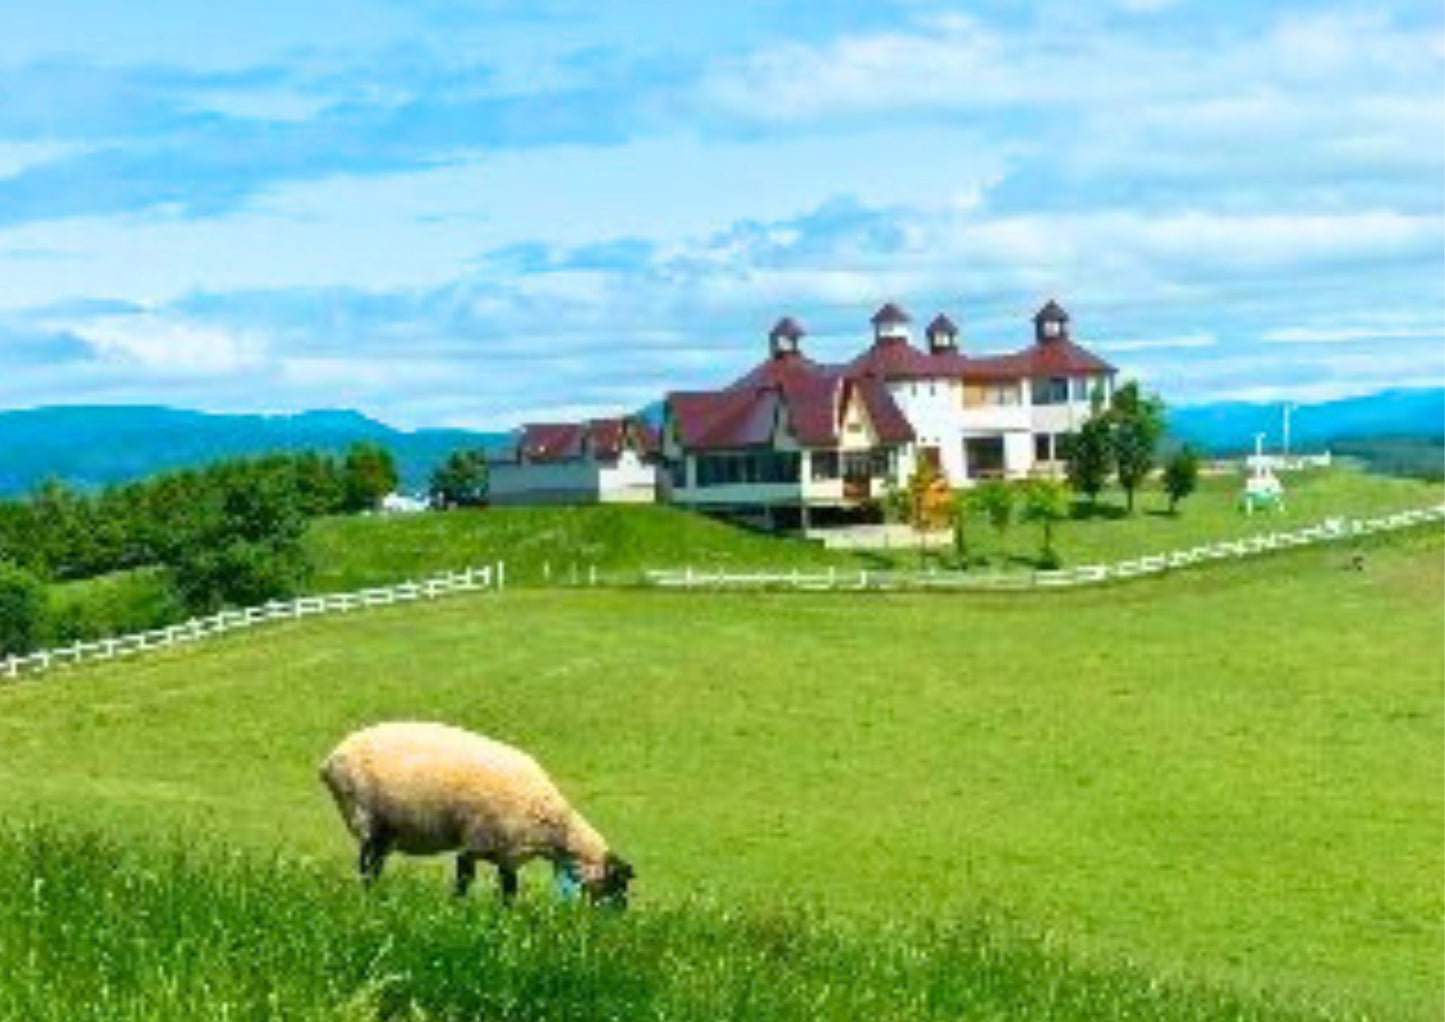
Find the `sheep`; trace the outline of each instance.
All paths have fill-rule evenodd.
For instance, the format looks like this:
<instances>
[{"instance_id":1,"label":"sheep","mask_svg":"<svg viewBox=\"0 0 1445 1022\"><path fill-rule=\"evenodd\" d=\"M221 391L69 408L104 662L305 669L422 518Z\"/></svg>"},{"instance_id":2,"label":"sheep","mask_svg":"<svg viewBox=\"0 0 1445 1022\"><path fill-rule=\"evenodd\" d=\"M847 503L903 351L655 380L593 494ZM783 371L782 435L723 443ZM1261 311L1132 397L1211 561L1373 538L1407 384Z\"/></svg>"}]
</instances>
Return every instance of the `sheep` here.
<instances>
[{"instance_id":1,"label":"sheep","mask_svg":"<svg viewBox=\"0 0 1445 1022\"><path fill-rule=\"evenodd\" d=\"M566 898L582 887L594 903L625 907L634 872L630 864L612 852L601 835L569 805L542 768L527 754L504 743L440 723L390 722L368 727L346 737L320 766L320 774L347 827L359 843L359 875L367 887L380 877L387 855L394 850L418 856L457 851L454 894L464 897L474 879L478 859L495 864L502 900L509 904L517 895L519 867L539 856L552 862L559 891Z\"/></svg>"}]
</instances>

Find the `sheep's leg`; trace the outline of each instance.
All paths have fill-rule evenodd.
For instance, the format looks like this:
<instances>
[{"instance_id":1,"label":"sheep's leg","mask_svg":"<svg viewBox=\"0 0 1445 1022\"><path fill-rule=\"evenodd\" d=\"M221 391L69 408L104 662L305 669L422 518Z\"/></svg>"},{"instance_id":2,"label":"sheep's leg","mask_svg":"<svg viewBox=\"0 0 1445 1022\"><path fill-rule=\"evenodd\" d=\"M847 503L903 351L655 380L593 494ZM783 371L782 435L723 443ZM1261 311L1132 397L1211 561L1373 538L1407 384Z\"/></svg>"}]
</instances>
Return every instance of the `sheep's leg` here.
<instances>
[{"instance_id":1,"label":"sheep's leg","mask_svg":"<svg viewBox=\"0 0 1445 1022\"><path fill-rule=\"evenodd\" d=\"M518 873L515 867L504 863L499 863L497 867L498 873L499 892L503 902L508 905L514 902L518 892Z\"/></svg>"},{"instance_id":2,"label":"sheep's leg","mask_svg":"<svg viewBox=\"0 0 1445 1022\"><path fill-rule=\"evenodd\" d=\"M358 868L362 883L368 887L372 886L381 876L389 849L383 839L373 838L365 839L361 844Z\"/></svg>"},{"instance_id":3,"label":"sheep's leg","mask_svg":"<svg viewBox=\"0 0 1445 1022\"><path fill-rule=\"evenodd\" d=\"M454 890L455 895L460 898L466 895L476 875L477 856L473 853L463 852L458 855L456 863L456 876Z\"/></svg>"}]
</instances>

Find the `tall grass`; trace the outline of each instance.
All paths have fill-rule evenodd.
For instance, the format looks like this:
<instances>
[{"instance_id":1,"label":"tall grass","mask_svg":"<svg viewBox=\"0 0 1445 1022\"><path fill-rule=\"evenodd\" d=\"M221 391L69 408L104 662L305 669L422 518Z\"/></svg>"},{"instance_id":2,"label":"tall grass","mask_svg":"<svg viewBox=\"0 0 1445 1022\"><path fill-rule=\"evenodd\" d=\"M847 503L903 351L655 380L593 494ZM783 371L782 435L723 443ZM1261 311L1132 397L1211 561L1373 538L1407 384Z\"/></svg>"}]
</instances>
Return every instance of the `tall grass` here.
<instances>
[{"instance_id":1,"label":"tall grass","mask_svg":"<svg viewBox=\"0 0 1445 1022\"><path fill-rule=\"evenodd\" d=\"M390 876L372 892L307 862L160 841L126 848L108 838L47 824L0 831L0 1018L25 1020L218 1019L587 1019L1323 1019L1337 1017L1321 1007L1158 978L1128 965L1101 967L1077 964L1044 941L1020 937L984 922L863 926L797 913L769 915L712 905L685 905L620 915L535 900L505 911L484 896L460 902L405 875Z\"/></svg>"}]
</instances>

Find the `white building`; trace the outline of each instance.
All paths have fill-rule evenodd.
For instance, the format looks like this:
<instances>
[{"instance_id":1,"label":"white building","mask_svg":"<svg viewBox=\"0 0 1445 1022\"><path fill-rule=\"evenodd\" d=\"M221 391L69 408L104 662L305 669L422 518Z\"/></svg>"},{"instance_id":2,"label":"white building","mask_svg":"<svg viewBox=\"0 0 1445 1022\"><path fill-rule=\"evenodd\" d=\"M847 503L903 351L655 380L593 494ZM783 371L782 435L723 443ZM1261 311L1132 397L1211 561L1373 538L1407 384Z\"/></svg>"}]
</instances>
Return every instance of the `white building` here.
<instances>
[{"instance_id":1,"label":"white building","mask_svg":"<svg viewBox=\"0 0 1445 1022\"><path fill-rule=\"evenodd\" d=\"M672 502L733 513L765 510L770 517L807 516L810 510L867 507L891 485L903 485L921 459L929 460L956 487L988 478L1014 478L1061 471L1064 444L1090 414L1093 392L1110 395L1115 369L1072 341L1067 313L1051 300L1034 317L1034 343L1010 355L971 357L959 351L957 327L943 314L926 329L924 350L913 345L908 314L890 302L874 314L872 344L845 366L824 366L810 360L801 351L802 328L788 316L780 320L769 335L769 358L720 391L669 394L661 444Z\"/></svg>"},{"instance_id":2,"label":"white building","mask_svg":"<svg viewBox=\"0 0 1445 1022\"><path fill-rule=\"evenodd\" d=\"M652 503L658 498L657 434L639 419L619 418L575 423L531 424L524 427L513 458L489 465L489 501L494 504Z\"/></svg>"}]
</instances>

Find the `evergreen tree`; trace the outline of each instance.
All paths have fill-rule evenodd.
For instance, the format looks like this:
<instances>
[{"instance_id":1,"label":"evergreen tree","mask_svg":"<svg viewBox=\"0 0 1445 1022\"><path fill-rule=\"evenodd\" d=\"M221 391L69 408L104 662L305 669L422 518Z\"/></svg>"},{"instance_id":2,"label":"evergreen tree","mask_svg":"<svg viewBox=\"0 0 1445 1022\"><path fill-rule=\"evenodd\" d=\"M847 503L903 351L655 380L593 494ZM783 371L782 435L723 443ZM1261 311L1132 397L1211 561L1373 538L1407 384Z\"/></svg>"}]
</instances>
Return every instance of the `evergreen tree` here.
<instances>
[{"instance_id":1,"label":"evergreen tree","mask_svg":"<svg viewBox=\"0 0 1445 1022\"><path fill-rule=\"evenodd\" d=\"M1104 488L1112 471L1114 451L1110 422L1105 416L1096 413L1083 424L1068 446L1066 473L1070 485L1075 491L1085 494L1091 504L1096 503L1099 494Z\"/></svg>"},{"instance_id":2,"label":"evergreen tree","mask_svg":"<svg viewBox=\"0 0 1445 1022\"><path fill-rule=\"evenodd\" d=\"M1165 465L1163 476L1163 484L1169 499L1169 509L1171 514L1175 513L1179 502L1194 492L1197 486L1200 460L1198 454L1187 445L1176 452Z\"/></svg>"},{"instance_id":3,"label":"evergreen tree","mask_svg":"<svg viewBox=\"0 0 1445 1022\"><path fill-rule=\"evenodd\" d=\"M489 469L485 450L480 449L456 450L432 473L429 490L433 503L442 507L464 507L477 506L485 503L489 486Z\"/></svg>"},{"instance_id":4,"label":"evergreen tree","mask_svg":"<svg viewBox=\"0 0 1445 1022\"><path fill-rule=\"evenodd\" d=\"M1132 514L1137 489L1147 478L1155 463L1155 450L1164 430L1164 405L1157 397L1142 395L1137 381L1130 381L1115 390L1108 415L1111 424L1112 452L1116 475L1126 495L1126 508Z\"/></svg>"},{"instance_id":5,"label":"evergreen tree","mask_svg":"<svg viewBox=\"0 0 1445 1022\"><path fill-rule=\"evenodd\" d=\"M344 459L343 476L344 508L349 511L373 510L379 505L381 498L396 490L399 479L394 459L390 452L379 444L368 442L358 442L349 448Z\"/></svg>"}]
</instances>

